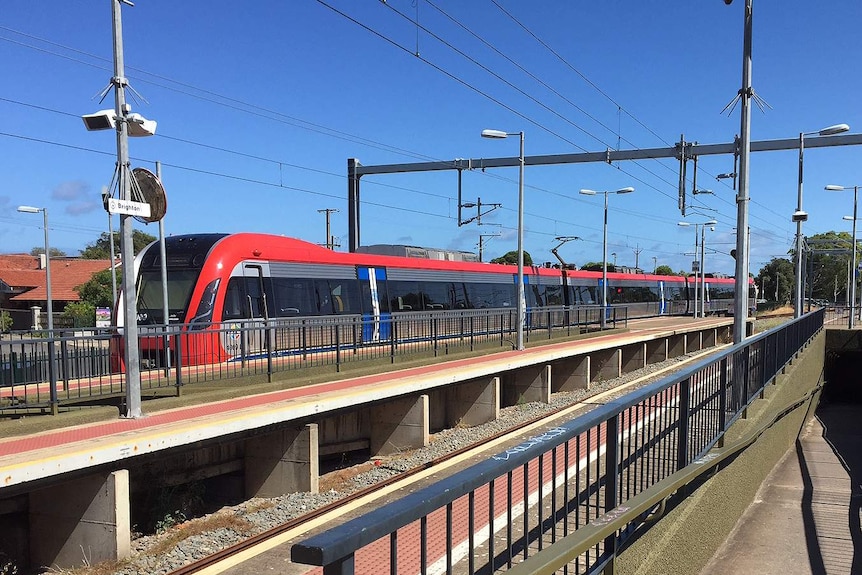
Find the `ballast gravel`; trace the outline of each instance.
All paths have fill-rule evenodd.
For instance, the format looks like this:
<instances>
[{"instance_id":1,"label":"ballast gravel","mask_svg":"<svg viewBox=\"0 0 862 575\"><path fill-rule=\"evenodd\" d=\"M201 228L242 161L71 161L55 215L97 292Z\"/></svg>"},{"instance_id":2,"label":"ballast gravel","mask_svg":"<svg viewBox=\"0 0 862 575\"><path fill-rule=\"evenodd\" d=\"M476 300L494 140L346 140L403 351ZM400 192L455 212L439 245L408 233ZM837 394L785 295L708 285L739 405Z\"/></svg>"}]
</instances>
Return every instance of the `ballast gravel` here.
<instances>
[{"instance_id":1,"label":"ballast gravel","mask_svg":"<svg viewBox=\"0 0 862 575\"><path fill-rule=\"evenodd\" d=\"M243 529L221 527L191 535L173 546L165 543L178 535L175 531L195 532L194 523L205 524L213 517L208 516L177 525L161 533L138 537L132 541L132 557L113 573L117 575L165 575L179 568L306 513L415 467L423 465L446 454L473 444L519 424L581 401L589 396L615 388L641 378L647 378L613 396L621 396L656 380L648 375L675 366L693 356L689 354L651 365L618 378L593 384L589 392L582 390L553 394L549 404L529 403L501 409L498 420L477 427L448 429L435 434L429 446L377 460L378 465L357 466L355 474L347 472L348 478L338 483L338 490L332 489L317 494L305 493L294 493L271 499L253 499L234 506L223 508L213 515L230 515L243 521ZM89 570L75 569L76 574L85 575ZM324 476L320 483L326 484Z\"/></svg>"}]
</instances>

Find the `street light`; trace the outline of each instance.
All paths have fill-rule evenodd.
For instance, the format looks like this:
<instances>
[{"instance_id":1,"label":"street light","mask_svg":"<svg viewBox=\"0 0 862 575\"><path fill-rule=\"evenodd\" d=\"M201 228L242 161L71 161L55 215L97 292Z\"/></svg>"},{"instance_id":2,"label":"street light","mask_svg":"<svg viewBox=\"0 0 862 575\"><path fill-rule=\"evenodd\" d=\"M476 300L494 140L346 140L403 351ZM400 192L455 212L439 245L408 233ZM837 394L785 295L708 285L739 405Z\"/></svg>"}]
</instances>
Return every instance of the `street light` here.
<instances>
[{"instance_id":1,"label":"street light","mask_svg":"<svg viewBox=\"0 0 862 575\"><path fill-rule=\"evenodd\" d=\"M798 171L798 195L797 208L792 217L792 221L796 223L795 262L795 283L794 318L801 317L803 300L802 289L802 251L803 247L802 224L809 216L802 208L803 198L803 172L804 138L807 135L829 136L845 132L849 130L848 124L838 124L812 132L800 132L799 136Z\"/></svg>"},{"instance_id":2,"label":"street light","mask_svg":"<svg viewBox=\"0 0 862 575\"><path fill-rule=\"evenodd\" d=\"M616 252L612 252L610 255L614 258L613 260L614 270L616 271L617 258L617 254Z\"/></svg>"},{"instance_id":3,"label":"street light","mask_svg":"<svg viewBox=\"0 0 862 575\"><path fill-rule=\"evenodd\" d=\"M601 328L605 330L608 309L607 300L607 233L608 211L608 198L609 194L625 194L634 192L634 187L627 187L612 191L596 191L588 189L581 189L579 194L590 195L604 194L604 214L603 237L602 277L602 297Z\"/></svg>"},{"instance_id":4,"label":"street light","mask_svg":"<svg viewBox=\"0 0 862 575\"><path fill-rule=\"evenodd\" d=\"M856 231L857 209L858 186L852 186L854 194L854 198L852 222L852 267L850 291L850 315L848 324L848 328L853 329L855 318L854 314L857 259L856 250ZM827 185L824 190L831 191L843 191L851 186ZM848 219L846 216L842 219Z\"/></svg>"},{"instance_id":5,"label":"street light","mask_svg":"<svg viewBox=\"0 0 862 575\"><path fill-rule=\"evenodd\" d=\"M520 141L519 162L519 183L517 248L518 256L517 283L517 341L516 350L524 350L524 333L526 309L523 272L524 268L523 245L524 226L523 222L524 210L524 132L507 132L489 129L481 131L481 137L493 139L504 139L510 136L519 136Z\"/></svg>"},{"instance_id":6,"label":"street light","mask_svg":"<svg viewBox=\"0 0 862 575\"><path fill-rule=\"evenodd\" d=\"M43 213L44 236L46 271L46 293L48 325L49 338L53 338L53 328L54 330L53 317L52 292L51 281L50 249L49 244L48 219L48 213L47 208L42 208L23 205L17 208L17 211L23 213Z\"/></svg>"},{"instance_id":7,"label":"street light","mask_svg":"<svg viewBox=\"0 0 862 575\"><path fill-rule=\"evenodd\" d=\"M699 270L695 270L695 287L694 308L693 317L698 318L698 299L697 272L700 271L700 298L701 306L700 317L706 317L705 300L706 293L705 284L705 267L704 263L705 255L705 227L710 226L715 226L718 222L715 220L711 220L701 223L694 223L695 229L695 257L697 257L698 243L698 229L700 226L700 255ZM687 227L692 224L688 222L678 222L679 226Z\"/></svg>"}]
</instances>

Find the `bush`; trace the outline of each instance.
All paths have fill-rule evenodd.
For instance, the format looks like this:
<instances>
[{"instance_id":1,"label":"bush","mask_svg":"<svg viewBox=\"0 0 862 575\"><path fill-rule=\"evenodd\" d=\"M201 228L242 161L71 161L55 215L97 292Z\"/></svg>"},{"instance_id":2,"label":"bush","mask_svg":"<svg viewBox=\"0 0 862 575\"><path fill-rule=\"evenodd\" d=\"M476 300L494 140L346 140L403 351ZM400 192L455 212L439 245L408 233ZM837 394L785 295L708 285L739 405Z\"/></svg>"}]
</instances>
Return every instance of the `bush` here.
<instances>
[{"instance_id":1,"label":"bush","mask_svg":"<svg viewBox=\"0 0 862 575\"><path fill-rule=\"evenodd\" d=\"M95 326L95 308L93 304L86 302L70 302L65 308L60 316L71 321L74 327L91 327Z\"/></svg>"},{"instance_id":2,"label":"bush","mask_svg":"<svg viewBox=\"0 0 862 575\"><path fill-rule=\"evenodd\" d=\"M13 319L9 313L5 311L0 311L0 333L4 333L10 331L13 323Z\"/></svg>"}]
</instances>

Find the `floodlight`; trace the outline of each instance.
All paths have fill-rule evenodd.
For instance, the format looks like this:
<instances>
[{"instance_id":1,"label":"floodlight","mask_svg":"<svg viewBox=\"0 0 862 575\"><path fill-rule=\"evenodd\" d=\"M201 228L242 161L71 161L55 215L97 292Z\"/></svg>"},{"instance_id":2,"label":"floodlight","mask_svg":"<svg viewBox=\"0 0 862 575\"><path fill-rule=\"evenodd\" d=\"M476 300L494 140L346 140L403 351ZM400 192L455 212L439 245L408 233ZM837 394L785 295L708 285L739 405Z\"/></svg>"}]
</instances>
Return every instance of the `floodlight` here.
<instances>
[{"instance_id":1,"label":"floodlight","mask_svg":"<svg viewBox=\"0 0 862 575\"><path fill-rule=\"evenodd\" d=\"M115 110L101 110L95 113L81 116L88 131L94 131L112 129L116 129L116 115ZM156 130L157 122L153 120L149 120L136 113L132 113L127 116L128 136L133 137L142 137L154 135Z\"/></svg>"},{"instance_id":2,"label":"floodlight","mask_svg":"<svg viewBox=\"0 0 862 575\"><path fill-rule=\"evenodd\" d=\"M101 110L95 113L82 116L82 118L88 131L93 131L111 129L116 129L116 115L114 110L109 109L107 110Z\"/></svg>"},{"instance_id":3,"label":"floodlight","mask_svg":"<svg viewBox=\"0 0 862 575\"><path fill-rule=\"evenodd\" d=\"M149 120L136 113L128 114L128 135L131 137L141 137L154 135L156 131L157 123L155 120Z\"/></svg>"}]
</instances>

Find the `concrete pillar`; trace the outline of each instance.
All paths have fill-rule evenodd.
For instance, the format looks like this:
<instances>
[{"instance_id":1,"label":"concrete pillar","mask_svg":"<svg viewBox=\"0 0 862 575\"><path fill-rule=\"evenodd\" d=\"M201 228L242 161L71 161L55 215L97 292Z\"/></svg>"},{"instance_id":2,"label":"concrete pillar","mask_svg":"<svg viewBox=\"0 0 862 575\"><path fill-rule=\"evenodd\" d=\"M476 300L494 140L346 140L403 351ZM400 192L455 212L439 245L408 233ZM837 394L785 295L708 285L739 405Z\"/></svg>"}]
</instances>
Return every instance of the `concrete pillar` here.
<instances>
[{"instance_id":1,"label":"concrete pillar","mask_svg":"<svg viewBox=\"0 0 862 575\"><path fill-rule=\"evenodd\" d=\"M686 345L686 338L684 334L674 334L667 337L668 347L668 359L681 356L687 354Z\"/></svg>"},{"instance_id":2,"label":"concrete pillar","mask_svg":"<svg viewBox=\"0 0 862 575\"><path fill-rule=\"evenodd\" d=\"M589 389L590 381L590 355L582 355L558 360L552 363L553 385L552 392L567 392L582 389Z\"/></svg>"},{"instance_id":3,"label":"concrete pillar","mask_svg":"<svg viewBox=\"0 0 862 575\"><path fill-rule=\"evenodd\" d=\"M29 493L30 561L32 565L52 566L63 569L106 561L112 561L127 558L130 554L131 529L130 520L129 475L127 470L120 470L111 473L92 475L35 491Z\"/></svg>"},{"instance_id":4,"label":"concrete pillar","mask_svg":"<svg viewBox=\"0 0 862 575\"><path fill-rule=\"evenodd\" d=\"M272 433L253 437L245 441L245 492L248 497L275 497L294 492L318 492L319 473L318 430L317 424L308 424L303 427L280 429Z\"/></svg>"},{"instance_id":5,"label":"concrete pillar","mask_svg":"<svg viewBox=\"0 0 862 575\"><path fill-rule=\"evenodd\" d=\"M40 320L41 310L40 306L31 306L31 328L34 332L41 329Z\"/></svg>"},{"instance_id":6,"label":"concrete pillar","mask_svg":"<svg viewBox=\"0 0 862 575\"><path fill-rule=\"evenodd\" d=\"M515 405L532 402L549 403L551 392L551 365L537 365L527 366L508 373L503 379L503 386L504 404L509 405Z\"/></svg>"},{"instance_id":7,"label":"concrete pillar","mask_svg":"<svg viewBox=\"0 0 862 575\"><path fill-rule=\"evenodd\" d=\"M666 338L661 338L653 340L645 342L647 359L646 360L647 364L661 363L668 359L668 342Z\"/></svg>"},{"instance_id":8,"label":"concrete pillar","mask_svg":"<svg viewBox=\"0 0 862 575\"><path fill-rule=\"evenodd\" d=\"M592 372L591 381L598 382L607 381L621 376L621 353L619 348L610 348L612 349L598 350L592 353Z\"/></svg>"},{"instance_id":9,"label":"concrete pillar","mask_svg":"<svg viewBox=\"0 0 862 575\"><path fill-rule=\"evenodd\" d=\"M499 416L500 406L500 377L492 377L468 381L453 387L447 395L446 412L449 418L448 427L454 427L459 425L471 427L496 420Z\"/></svg>"},{"instance_id":10,"label":"concrete pillar","mask_svg":"<svg viewBox=\"0 0 862 575\"><path fill-rule=\"evenodd\" d=\"M646 367L646 343L638 343L626 346L621 349L621 373L628 373Z\"/></svg>"},{"instance_id":11,"label":"concrete pillar","mask_svg":"<svg viewBox=\"0 0 862 575\"><path fill-rule=\"evenodd\" d=\"M371 428L370 449L371 455L388 455L411 449L428 446L430 434L429 417L429 396L424 394L417 397L400 398L396 400L373 406L371 410Z\"/></svg>"}]
</instances>

